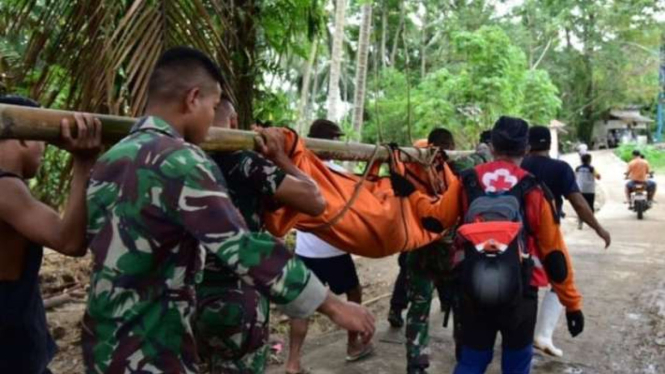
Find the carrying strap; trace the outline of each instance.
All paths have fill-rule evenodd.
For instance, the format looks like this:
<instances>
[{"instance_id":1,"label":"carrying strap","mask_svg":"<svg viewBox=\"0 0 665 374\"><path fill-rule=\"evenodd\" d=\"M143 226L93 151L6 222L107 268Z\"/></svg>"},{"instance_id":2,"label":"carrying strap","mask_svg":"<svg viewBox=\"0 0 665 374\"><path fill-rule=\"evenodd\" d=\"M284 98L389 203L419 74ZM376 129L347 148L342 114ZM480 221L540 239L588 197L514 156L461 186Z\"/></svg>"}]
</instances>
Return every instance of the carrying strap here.
<instances>
[{"instance_id":1,"label":"carrying strap","mask_svg":"<svg viewBox=\"0 0 665 374\"><path fill-rule=\"evenodd\" d=\"M342 209L339 210L331 220L319 226L315 229L327 229L335 225L338 221L342 219L346 213L350 210L360 194L362 188L369 175L373 165L376 161L378 156L379 150L382 147L377 143L361 177L359 178L354 187L354 191L349 199L345 204Z\"/></svg>"},{"instance_id":2,"label":"carrying strap","mask_svg":"<svg viewBox=\"0 0 665 374\"><path fill-rule=\"evenodd\" d=\"M469 205L475 200L480 197L485 196L486 194L479 181L477 171L473 168L471 168L462 172L460 176L461 181L465 191L467 199L467 204Z\"/></svg>"}]
</instances>

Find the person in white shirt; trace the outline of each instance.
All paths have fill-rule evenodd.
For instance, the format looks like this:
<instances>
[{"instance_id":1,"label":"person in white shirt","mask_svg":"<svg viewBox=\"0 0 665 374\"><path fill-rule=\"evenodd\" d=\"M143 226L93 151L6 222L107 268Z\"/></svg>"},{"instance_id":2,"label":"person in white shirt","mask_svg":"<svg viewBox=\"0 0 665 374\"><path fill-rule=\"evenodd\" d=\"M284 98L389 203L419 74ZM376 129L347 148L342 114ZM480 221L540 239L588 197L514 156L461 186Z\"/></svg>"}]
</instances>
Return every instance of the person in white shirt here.
<instances>
[{"instance_id":1,"label":"person in white shirt","mask_svg":"<svg viewBox=\"0 0 665 374\"><path fill-rule=\"evenodd\" d=\"M351 255L333 246L313 234L297 231L295 253L315 275L337 295L346 294L348 301L360 304L362 300L362 292L355 266ZM309 372L302 367L300 360L302 347L307 333L309 321L305 319L291 319L289 346L289 353L286 365L286 374L300 374ZM328 120L319 119L313 122L308 137L332 140L338 140L343 134L339 126ZM348 333L347 361L356 361L369 355L373 352L372 343L364 344L357 333ZM345 169L329 161L325 162L329 168L337 172L346 173Z\"/></svg>"}]
</instances>

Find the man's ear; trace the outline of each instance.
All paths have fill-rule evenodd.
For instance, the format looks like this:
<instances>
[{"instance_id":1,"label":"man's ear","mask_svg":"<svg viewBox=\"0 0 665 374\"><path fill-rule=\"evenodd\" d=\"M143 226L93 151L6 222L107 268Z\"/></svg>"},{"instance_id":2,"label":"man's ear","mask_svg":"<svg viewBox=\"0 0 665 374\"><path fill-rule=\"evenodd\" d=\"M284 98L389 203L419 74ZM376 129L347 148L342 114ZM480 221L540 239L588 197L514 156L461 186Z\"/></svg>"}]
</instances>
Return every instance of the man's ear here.
<instances>
[{"instance_id":1,"label":"man's ear","mask_svg":"<svg viewBox=\"0 0 665 374\"><path fill-rule=\"evenodd\" d=\"M199 87L194 87L186 92L184 105L185 111L186 113L190 113L198 104L198 101L200 98L201 91Z\"/></svg>"}]
</instances>

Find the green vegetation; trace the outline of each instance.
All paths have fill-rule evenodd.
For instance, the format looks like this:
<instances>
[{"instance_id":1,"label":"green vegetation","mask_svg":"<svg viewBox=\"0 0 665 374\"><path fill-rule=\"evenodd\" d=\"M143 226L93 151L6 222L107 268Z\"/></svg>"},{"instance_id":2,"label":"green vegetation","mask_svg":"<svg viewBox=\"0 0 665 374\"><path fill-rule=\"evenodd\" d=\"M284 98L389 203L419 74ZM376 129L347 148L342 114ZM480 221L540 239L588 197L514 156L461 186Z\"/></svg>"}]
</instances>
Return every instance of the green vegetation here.
<instances>
[{"instance_id":1,"label":"green vegetation","mask_svg":"<svg viewBox=\"0 0 665 374\"><path fill-rule=\"evenodd\" d=\"M653 146L638 146L634 144L627 144L619 147L615 152L623 161L628 162L632 159L632 152L637 149L644 154L652 169L657 172L661 172L665 171L665 150L657 148Z\"/></svg>"},{"instance_id":2,"label":"green vegetation","mask_svg":"<svg viewBox=\"0 0 665 374\"><path fill-rule=\"evenodd\" d=\"M228 79L225 90L234 98L243 129L257 119L294 127L304 133L314 118L327 117L339 120L351 138L405 144L424 136L435 126L446 126L454 130L461 148L469 145L502 114L522 116L534 124L546 124L554 118L567 124L570 138L589 141L595 121L612 108L638 104L653 116L659 87L659 51L663 42L665 2L649 0L527 0L520 1L472 0L280 0L249 1L199 0L4 0L0 2L0 92L22 93L41 102L44 106L125 115L139 115L145 105L146 82L156 58L163 49L180 44L193 45L215 57ZM42 177L64 176L60 161L49 163Z\"/></svg>"}]
</instances>

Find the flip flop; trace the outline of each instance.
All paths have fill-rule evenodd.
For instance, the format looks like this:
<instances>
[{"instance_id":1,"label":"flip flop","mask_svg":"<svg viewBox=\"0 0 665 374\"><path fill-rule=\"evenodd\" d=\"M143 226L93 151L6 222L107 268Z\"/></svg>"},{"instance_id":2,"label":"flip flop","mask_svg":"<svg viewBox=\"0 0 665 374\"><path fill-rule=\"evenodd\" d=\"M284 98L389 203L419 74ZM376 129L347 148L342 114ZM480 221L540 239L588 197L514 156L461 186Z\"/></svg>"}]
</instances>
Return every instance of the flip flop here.
<instances>
[{"instance_id":1,"label":"flip flop","mask_svg":"<svg viewBox=\"0 0 665 374\"><path fill-rule=\"evenodd\" d=\"M299 371L295 372L293 372L285 371L285 374L312 374L312 373L309 369L305 368L301 368Z\"/></svg>"},{"instance_id":2,"label":"flip flop","mask_svg":"<svg viewBox=\"0 0 665 374\"><path fill-rule=\"evenodd\" d=\"M352 355L347 355L346 360L348 362L353 362L358 361L362 359L371 355L374 351L374 346L371 342L360 352L358 354Z\"/></svg>"}]
</instances>

